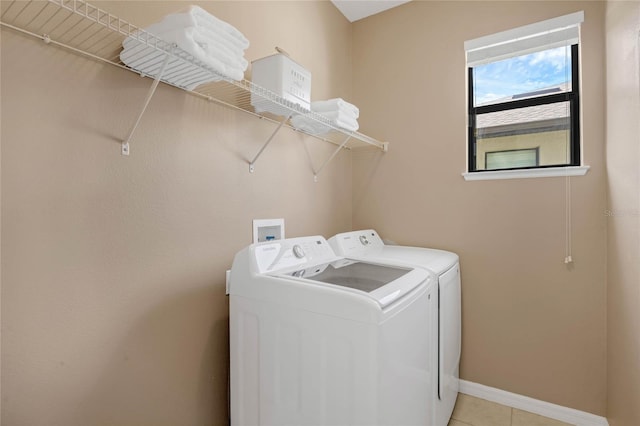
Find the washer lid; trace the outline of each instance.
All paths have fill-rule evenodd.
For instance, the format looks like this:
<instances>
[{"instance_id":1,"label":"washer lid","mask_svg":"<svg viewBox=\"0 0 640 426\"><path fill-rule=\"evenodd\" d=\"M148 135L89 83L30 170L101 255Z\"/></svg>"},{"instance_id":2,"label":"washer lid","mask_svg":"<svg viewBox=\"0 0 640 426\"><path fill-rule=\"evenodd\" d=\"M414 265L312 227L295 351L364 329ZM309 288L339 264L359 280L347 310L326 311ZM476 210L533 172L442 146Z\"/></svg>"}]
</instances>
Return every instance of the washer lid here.
<instances>
[{"instance_id":1,"label":"washer lid","mask_svg":"<svg viewBox=\"0 0 640 426\"><path fill-rule=\"evenodd\" d=\"M406 294L429 278L427 273L418 269L407 267L392 266L369 262L349 259L342 259L337 261L297 270L283 274L287 276L312 281L318 283L324 283L340 287L347 290L366 293L384 307Z\"/></svg>"},{"instance_id":2,"label":"washer lid","mask_svg":"<svg viewBox=\"0 0 640 426\"><path fill-rule=\"evenodd\" d=\"M447 271L459 261L457 254L450 252L436 249L385 244L376 231L369 229L338 234L329 239L329 243L338 256L373 259L391 263L408 264L424 267L438 275Z\"/></svg>"}]
</instances>

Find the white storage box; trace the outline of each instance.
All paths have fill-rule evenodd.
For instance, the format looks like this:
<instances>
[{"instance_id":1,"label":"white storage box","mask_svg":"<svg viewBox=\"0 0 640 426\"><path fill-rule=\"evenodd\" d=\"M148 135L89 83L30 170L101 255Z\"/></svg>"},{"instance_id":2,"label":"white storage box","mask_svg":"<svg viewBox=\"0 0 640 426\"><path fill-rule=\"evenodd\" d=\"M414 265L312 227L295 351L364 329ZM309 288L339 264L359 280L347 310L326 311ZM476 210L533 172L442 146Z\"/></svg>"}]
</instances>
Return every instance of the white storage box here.
<instances>
[{"instance_id":1,"label":"white storage box","mask_svg":"<svg viewBox=\"0 0 640 426\"><path fill-rule=\"evenodd\" d=\"M291 106L298 106L308 111L310 107L311 73L286 55L278 53L267 57L252 61L252 82L257 85L270 91L280 98L279 101ZM257 112L269 112L277 115L286 116L290 114L290 110L275 103L271 100L252 92L251 103Z\"/></svg>"}]
</instances>

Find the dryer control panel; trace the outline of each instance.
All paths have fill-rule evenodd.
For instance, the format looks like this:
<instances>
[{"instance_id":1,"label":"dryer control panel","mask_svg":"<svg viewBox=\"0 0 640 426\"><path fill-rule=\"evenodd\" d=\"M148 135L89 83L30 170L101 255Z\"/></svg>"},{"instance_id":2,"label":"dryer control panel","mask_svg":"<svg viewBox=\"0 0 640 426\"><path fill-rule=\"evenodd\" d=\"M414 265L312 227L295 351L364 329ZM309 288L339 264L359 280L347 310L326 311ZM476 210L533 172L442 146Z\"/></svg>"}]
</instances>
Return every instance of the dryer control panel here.
<instances>
[{"instance_id":1,"label":"dryer control panel","mask_svg":"<svg viewBox=\"0 0 640 426\"><path fill-rule=\"evenodd\" d=\"M370 229L368 230L355 231L338 234L330 239L329 243L335 252L346 257L364 254L370 254L381 249L384 245L384 243L375 230Z\"/></svg>"},{"instance_id":2,"label":"dryer control panel","mask_svg":"<svg viewBox=\"0 0 640 426\"><path fill-rule=\"evenodd\" d=\"M252 246L252 250L256 263L258 273L263 273L272 272L305 265L312 265L321 263L334 261L337 257L325 238L321 236L294 238L256 244Z\"/></svg>"}]
</instances>

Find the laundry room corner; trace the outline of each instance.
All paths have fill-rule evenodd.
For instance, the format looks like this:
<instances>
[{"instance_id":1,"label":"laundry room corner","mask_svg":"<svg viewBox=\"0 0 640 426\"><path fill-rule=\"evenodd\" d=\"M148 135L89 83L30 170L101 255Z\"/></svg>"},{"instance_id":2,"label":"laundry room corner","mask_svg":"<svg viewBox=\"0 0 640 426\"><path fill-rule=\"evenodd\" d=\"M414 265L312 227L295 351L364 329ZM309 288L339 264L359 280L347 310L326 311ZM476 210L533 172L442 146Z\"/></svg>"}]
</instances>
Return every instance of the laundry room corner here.
<instances>
[{"instance_id":1,"label":"laundry room corner","mask_svg":"<svg viewBox=\"0 0 640 426\"><path fill-rule=\"evenodd\" d=\"M7 426L413 425L420 426L640 426L640 0L260 0L129 0L1 0L0 5L0 424Z\"/></svg>"},{"instance_id":2,"label":"laundry room corner","mask_svg":"<svg viewBox=\"0 0 640 426\"><path fill-rule=\"evenodd\" d=\"M640 110L640 3L608 1L607 6L606 22L607 64L607 142L606 151L607 173L607 208L605 215L607 222L607 255L608 259L607 314L607 383L608 415L611 426L622 426L640 423L640 406L637 402L640 391L640 372L637 367L640 356L640 291L638 284L640 280L640 233L640 128L639 124Z\"/></svg>"},{"instance_id":3,"label":"laundry room corner","mask_svg":"<svg viewBox=\"0 0 640 426\"><path fill-rule=\"evenodd\" d=\"M462 379L602 416L606 414L606 243L604 148L604 11L604 2L412 2L354 23L354 93L354 100L364 106L363 125L392 142L392 149L380 159L375 152L356 153L353 157L353 229L375 228L383 237L402 245L442 248L459 254L462 277L462 355L460 374ZM501 180L465 181L462 175L467 167L467 126L465 41L571 13L584 10L584 22L581 28L583 157L591 168L585 176ZM573 249L573 264L565 264L569 234ZM567 222L567 199L573 207Z\"/></svg>"}]
</instances>

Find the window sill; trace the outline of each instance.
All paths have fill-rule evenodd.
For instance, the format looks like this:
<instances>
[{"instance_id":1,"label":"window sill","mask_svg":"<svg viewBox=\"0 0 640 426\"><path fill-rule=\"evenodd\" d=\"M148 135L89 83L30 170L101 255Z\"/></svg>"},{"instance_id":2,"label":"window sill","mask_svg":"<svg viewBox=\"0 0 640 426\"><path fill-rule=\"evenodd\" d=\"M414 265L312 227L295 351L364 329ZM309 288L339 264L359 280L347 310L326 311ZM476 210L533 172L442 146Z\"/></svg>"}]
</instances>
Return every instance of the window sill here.
<instances>
[{"instance_id":1,"label":"window sill","mask_svg":"<svg viewBox=\"0 0 640 426\"><path fill-rule=\"evenodd\" d=\"M578 166L574 167L559 167L535 169L511 170L502 170L478 172L468 173L470 172L463 173L462 175L466 181L487 180L507 179L530 178L555 177L574 176L580 176L585 175L590 168L590 166Z\"/></svg>"}]
</instances>

